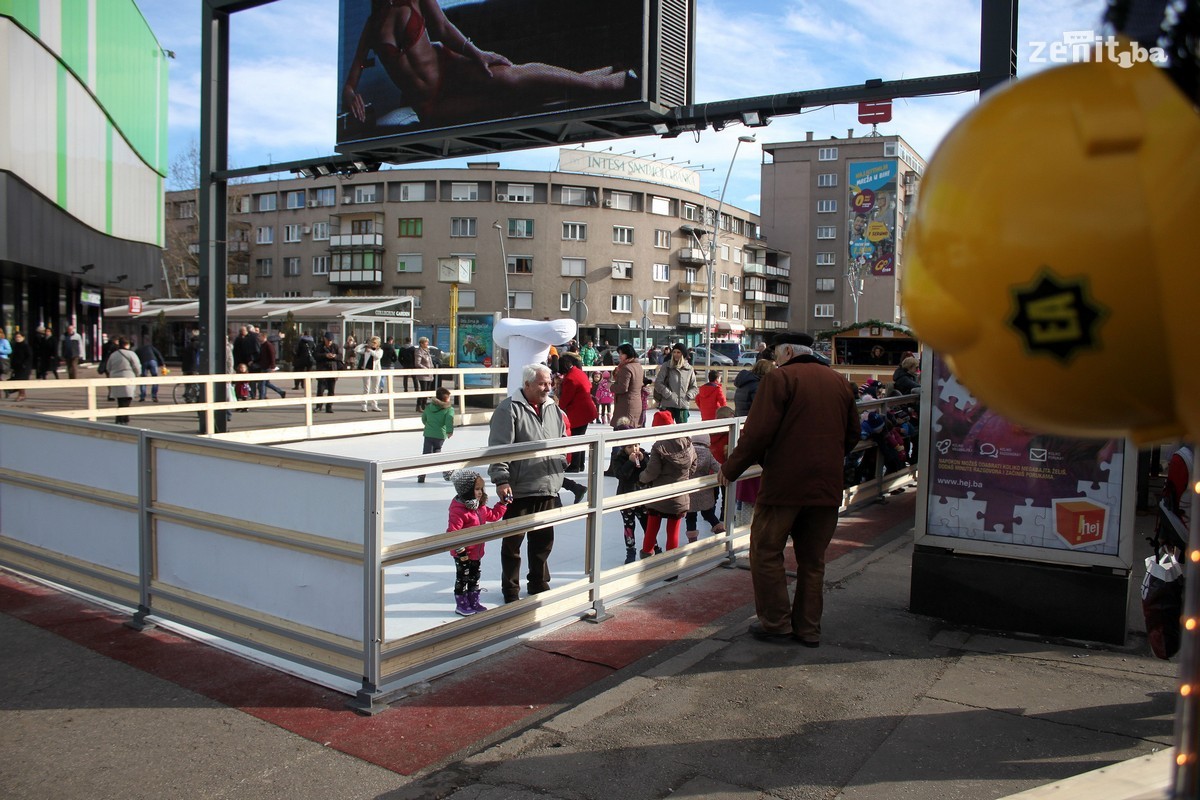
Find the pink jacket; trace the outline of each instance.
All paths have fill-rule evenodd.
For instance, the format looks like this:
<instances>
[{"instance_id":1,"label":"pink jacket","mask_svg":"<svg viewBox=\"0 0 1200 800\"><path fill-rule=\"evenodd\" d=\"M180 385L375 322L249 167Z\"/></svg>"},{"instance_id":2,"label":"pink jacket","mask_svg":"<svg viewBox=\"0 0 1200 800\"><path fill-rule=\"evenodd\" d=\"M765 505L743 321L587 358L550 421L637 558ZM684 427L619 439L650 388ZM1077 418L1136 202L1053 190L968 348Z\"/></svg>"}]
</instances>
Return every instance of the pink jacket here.
<instances>
[{"instance_id":1,"label":"pink jacket","mask_svg":"<svg viewBox=\"0 0 1200 800\"><path fill-rule=\"evenodd\" d=\"M465 529L502 519L508 510L508 504L498 502L494 507L490 509L483 505L473 511L455 497L449 506L449 518L447 532ZM484 554L485 542L467 545L467 557L472 560L480 560ZM451 550L450 555L456 555L455 551Z\"/></svg>"}]
</instances>

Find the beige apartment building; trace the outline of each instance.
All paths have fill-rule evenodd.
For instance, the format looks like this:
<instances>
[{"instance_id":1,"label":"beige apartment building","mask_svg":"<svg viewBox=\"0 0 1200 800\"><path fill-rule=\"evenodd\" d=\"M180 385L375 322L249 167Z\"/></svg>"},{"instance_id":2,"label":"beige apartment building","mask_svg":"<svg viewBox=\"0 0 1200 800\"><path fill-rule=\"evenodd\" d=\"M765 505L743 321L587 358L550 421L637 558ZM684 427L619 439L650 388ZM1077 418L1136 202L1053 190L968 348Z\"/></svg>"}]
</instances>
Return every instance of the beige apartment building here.
<instances>
[{"instance_id":1,"label":"beige apartment building","mask_svg":"<svg viewBox=\"0 0 1200 800\"><path fill-rule=\"evenodd\" d=\"M771 245L792 254L792 326L816 332L872 320L905 323L899 295L904 274L904 232L915 208L916 192L926 163L901 136L856 135L851 128L845 138L814 139L810 131L804 141L765 143L762 169L762 234Z\"/></svg>"},{"instance_id":2,"label":"beige apartment building","mask_svg":"<svg viewBox=\"0 0 1200 800\"><path fill-rule=\"evenodd\" d=\"M458 257L470 261L472 280L458 287L459 312L503 312L507 303L512 316L536 319L581 315L581 335L601 341L663 344L677 339L700 344L710 318L715 338L750 344L788 326L790 256L762 239L757 215L726 205L716 221L716 200L679 184L700 184L693 170L604 153L594 173L509 170L494 163L476 163L462 169L400 169L352 175L289 179L234 185L228 240L230 297L372 297L402 295L415 298L418 329L450 325L450 285L439 282L438 260ZM198 280L194 192L170 192L167 197L168 252L165 257L174 297L195 295ZM708 303L707 269L713 225L718 229L713 268L711 318ZM573 164L581 163L580 150L564 150ZM651 180L631 179L621 174L645 175Z\"/></svg>"}]
</instances>

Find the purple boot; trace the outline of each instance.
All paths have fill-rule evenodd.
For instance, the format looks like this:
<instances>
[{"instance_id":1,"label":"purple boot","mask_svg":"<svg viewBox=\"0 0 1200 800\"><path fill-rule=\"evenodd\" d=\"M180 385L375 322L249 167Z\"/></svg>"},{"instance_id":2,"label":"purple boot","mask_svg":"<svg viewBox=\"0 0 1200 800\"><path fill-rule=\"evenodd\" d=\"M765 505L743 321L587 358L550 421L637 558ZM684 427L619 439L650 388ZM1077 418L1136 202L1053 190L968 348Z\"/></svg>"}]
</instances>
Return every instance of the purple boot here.
<instances>
[{"instance_id":1,"label":"purple boot","mask_svg":"<svg viewBox=\"0 0 1200 800\"><path fill-rule=\"evenodd\" d=\"M487 607L483 606L479 600L480 593L479 589L474 591L468 591L466 594L467 603L471 609L471 613L476 613L486 611Z\"/></svg>"},{"instance_id":2,"label":"purple boot","mask_svg":"<svg viewBox=\"0 0 1200 800\"><path fill-rule=\"evenodd\" d=\"M472 604L468 594L455 594L456 606L455 613L461 616L469 616L476 613L477 609ZM477 598L478 593L475 593Z\"/></svg>"}]
</instances>

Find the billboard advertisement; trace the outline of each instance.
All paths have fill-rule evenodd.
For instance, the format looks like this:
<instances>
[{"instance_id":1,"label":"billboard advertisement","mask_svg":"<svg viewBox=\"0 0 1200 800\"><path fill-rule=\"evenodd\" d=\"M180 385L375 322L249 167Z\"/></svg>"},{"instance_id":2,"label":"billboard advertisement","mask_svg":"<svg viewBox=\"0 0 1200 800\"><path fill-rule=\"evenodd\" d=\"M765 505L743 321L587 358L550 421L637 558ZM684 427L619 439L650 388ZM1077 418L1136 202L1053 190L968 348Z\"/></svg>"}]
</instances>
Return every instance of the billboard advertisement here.
<instances>
[{"instance_id":1,"label":"billboard advertisement","mask_svg":"<svg viewBox=\"0 0 1200 800\"><path fill-rule=\"evenodd\" d=\"M499 121L517 124L523 118L647 100L647 64L648 20L646 0L608 0L601 4L574 0L340 0L337 144L339 150L365 149L391 138Z\"/></svg>"},{"instance_id":2,"label":"billboard advertisement","mask_svg":"<svg viewBox=\"0 0 1200 800\"><path fill-rule=\"evenodd\" d=\"M859 275L891 276L895 274L895 234L897 222L897 200L898 162L893 159L850 163L848 167L849 214L848 219L849 264L852 272Z\"/></svg>"},{"instance_id":3,"label":"billboard advertisement","mask_svg":"<svg viewBox=\"0 0 1200 800\"><path fill-rule=\"evenodd\" d=\"M457 341L456 366L464 368L500 366L496 361L496 350L493 335L497 315L474 313L458 313L457 318ZM490 374L467 374L465 378L465 388L480 388L493 386L498 376Z\"/></svg>"},{"instance_id":4,"label":"billboard advertisement","mask_svg":"<svg viewBox=\"0 0 1200 800\"><path fill-rule=\"evenodd\" d=\"M922 437L924 498L924 535L961 540L956 549L1067 563L1108 564L1113 562L1096 557L1120 557L1123 514L1133 514L1126 488L1124 440L1083 439L1039 433L999 416L977 401L936 354L926 360L928 375L922 393L930 406Z\"/></svg>"}]
</instances>

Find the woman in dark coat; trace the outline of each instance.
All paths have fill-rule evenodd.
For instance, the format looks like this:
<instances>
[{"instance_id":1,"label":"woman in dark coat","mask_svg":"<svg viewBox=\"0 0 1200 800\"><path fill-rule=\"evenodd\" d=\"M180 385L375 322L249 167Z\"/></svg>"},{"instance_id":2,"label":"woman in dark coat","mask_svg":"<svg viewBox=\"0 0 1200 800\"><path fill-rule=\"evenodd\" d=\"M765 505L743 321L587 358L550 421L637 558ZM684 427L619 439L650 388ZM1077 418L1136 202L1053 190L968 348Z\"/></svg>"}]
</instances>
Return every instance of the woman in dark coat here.
<instances>
[{"instance_id":1,"label":"woman in dark coat","mask_svg":"<svg viewBox=\"0 0 1200 800\"><path fill-rule=\"evenodd\" d=\"M21 332L16 332L13 337L11 345L10 365L12 370L11 380L29 380L33 363L33 355L32 348ZM26 399L25 390L5 390L5 396L11 396L15 391L18 402Z\"/></svg>"},{"instance_id":2,"label":"woman in dark coat","mask_svg":"<svg viewBox=\"0 0 1200 800\"><path fill-rule=\"evenodd\" d=\"M735 390L734 403L735 415L741 417L748 415L762 377L766 375L775 366L774 362L768 359L759 359L751 369L743 370L739 372L734 381Z\"/></svg>"},{"instance_id":3,"label":"woman in dark coat","mask_svg":"<svg viewBox=\"0 0 1200 800\"><path fill-rule=\"evenodd\" d=\"M896 373L893 389L893 394L900 395L910 394L920 389L920 378L915 374L919 363L916 358L910 356L902 361Z\"/></svg>"}]
</instances>

